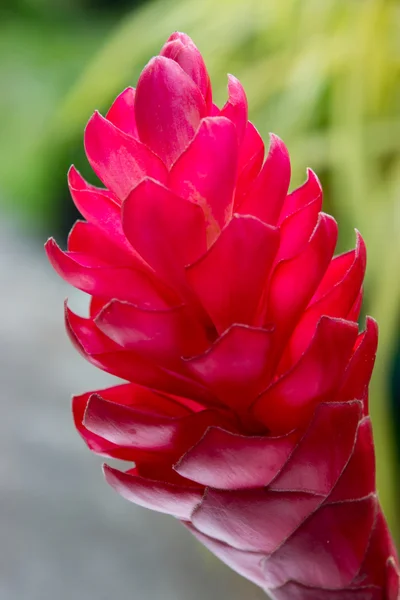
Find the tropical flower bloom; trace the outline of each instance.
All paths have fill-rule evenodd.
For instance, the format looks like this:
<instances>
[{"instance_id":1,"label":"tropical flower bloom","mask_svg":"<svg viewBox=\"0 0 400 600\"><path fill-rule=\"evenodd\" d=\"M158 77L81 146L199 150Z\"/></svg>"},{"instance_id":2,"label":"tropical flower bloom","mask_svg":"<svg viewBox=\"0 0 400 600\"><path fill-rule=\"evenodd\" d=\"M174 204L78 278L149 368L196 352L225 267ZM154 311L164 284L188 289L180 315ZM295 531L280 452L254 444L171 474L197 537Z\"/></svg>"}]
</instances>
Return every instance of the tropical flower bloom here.
<instances>
[{"instance_id":1,"label":"tropical flower bloom","mask_svg":"<svg viewBox=\"0 0 400 600\"><path fill-rule=\"evenodd\" d=\"M263 141L248 117L245 93L238 79L229 75L228 100L221 110L213 103L209 76L199 51L187 35L175 33L144 69L136 87L121 92L104 118L97 112L89 119L84 136L87 158L105 189L88 184L73 166L68 174L72 198L86 221L77 221L70 234L66 253L50 239L46 249L53 267L67 282L91 295L90 314L86 319L65 308L66 327L73 344L92 364L128 382L73 398L75 425L92 452L135 463L126 472L105 465L105 480L123 496L139 505L176 516L216 556L279 600L397 600L399 596L398 558L376 495L373 440L368 409L368 388L377 346L377 325L368 317L364 331L357 330L366 260L364 241L357 232L355 249L334 257L338 226L333 218L321 212L322 192L317 176L310 170L304 185L289 194L290 164L286 146L273 134L265 162Z\"/></svg>"}]
</instances>

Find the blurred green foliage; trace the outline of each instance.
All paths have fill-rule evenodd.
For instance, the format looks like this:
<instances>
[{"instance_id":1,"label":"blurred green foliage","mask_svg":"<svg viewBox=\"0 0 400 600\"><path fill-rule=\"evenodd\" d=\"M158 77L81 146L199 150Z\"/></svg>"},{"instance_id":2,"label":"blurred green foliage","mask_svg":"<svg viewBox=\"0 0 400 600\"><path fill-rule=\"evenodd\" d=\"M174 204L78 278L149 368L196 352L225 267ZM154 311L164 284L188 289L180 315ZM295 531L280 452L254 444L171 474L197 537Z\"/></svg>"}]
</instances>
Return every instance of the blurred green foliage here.
<instances>
[{"instance_id":1,"label":"blurred green foliage","mask_svg":"<svg viewBox=\"0 0 400 600\"><path fill-rule=\"evenodd\" d=\"M126 86L134 84L143 65L156 52L173 30L180 29L191 35L206 59L218 104L225 102L227 70L240 78L248 94L251 118L265 138L270 130L281 136L289 147L293 163L293 185L303 181L306 167L311 166L321 178L325 191L325 210L334 214L340 226L339 250L354 246L354 227L359 228L366 240L370 256L366 284L366 309L380 324L380 347L371 392L371 410L376 438L379 495L393 528L397 517L396 489L399 471L395 463L393 435L388 403L389 372L397 343L400 307L400 3L396 0L219 0L155 0L134 8L117 21L117 13L93 12L94 0L60 2L56 12L50 0L20 0L21 9L35 13L29 23L11 11L0 27L2 94L0 108L2 115L0 178L3 196L9 199L8 208L45 227L59 215L65 192L65 173L71 161L88 174L82 151L82 131L87 120L95 108L105 111L115 96Z\"/></svg>"}]
</instances>

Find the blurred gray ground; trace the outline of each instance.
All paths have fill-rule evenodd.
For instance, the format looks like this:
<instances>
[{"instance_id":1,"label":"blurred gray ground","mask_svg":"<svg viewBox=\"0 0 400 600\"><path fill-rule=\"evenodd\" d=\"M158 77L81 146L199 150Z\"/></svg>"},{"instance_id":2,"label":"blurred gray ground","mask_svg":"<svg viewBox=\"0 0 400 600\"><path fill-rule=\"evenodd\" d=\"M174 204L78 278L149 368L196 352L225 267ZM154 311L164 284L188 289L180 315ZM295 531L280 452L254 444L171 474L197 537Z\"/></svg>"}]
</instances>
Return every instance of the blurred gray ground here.
<instances>
[{"instance_id":1,"label":"blurred gray ground","mask_svg":"<svg viewBox=\"0 0 400 600\"><path fill-rule=\"evenodd\" d=\"M122 499L103 482L100 466L102 461L88 451L74 429L70 412L70 394L107 386L111 379L89 365L72 348L63 330L63 299L69 295L73 307L84 301L55 275L46 261L40 244L2 219L0 227L0 272L2 288L0 298L0 378L2 406L0 424L0 600L204 600L258 600L266 597L261 591L218 562L172 518L139 508Z\"/></svg>"}]
</instances>

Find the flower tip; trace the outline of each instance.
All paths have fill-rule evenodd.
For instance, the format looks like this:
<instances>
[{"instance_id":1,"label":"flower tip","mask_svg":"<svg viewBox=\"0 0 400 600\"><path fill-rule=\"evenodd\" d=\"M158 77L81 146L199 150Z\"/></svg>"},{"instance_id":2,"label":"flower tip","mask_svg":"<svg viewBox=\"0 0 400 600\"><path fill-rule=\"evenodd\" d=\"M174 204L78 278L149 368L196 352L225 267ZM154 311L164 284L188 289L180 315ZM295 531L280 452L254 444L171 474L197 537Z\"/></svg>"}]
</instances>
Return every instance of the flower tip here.
<instances>
[{"instance_id":1,"label":"flower tip","mask_svg":"<svg viewBox=\"0 0 400 600\"><path fill-rule=\"evenodd\" d=\"M280 137L274 133L270 132L269 134L270 142L267 160L277 159L281 165L281 166L285 165L289 179L290 179L290 158L288 148Z\"/></svg>"},{"instance_id":2,"label":"flower tip","mask_svg":"<svg viewBox=\"0 0 400 600\"><path fill-rule=\"evenodd\" d=\"M271 151L276 148L276 149L280 149L282 152L283 150L285 154L289 154L286 146L282 139L276 134L272 132L269 132L270 144L270 151Z\"/></svg>"},{"instance_id":3,"label":"flower tip","mask_svg":"<svg viewBox=\"0 0 400 600\"><path fill-rule=\"evenodd\" d=\"M367 258L367 251L365 242L359 230L355 229L356 240L355 251L355 260L360 261L363 273L365 273Z\"/></svg>"},{"instance_id":4,"label":"flower tip","mask_svg":"<svg viewBox=\"0 0 400 600\"><path fill-rule=\"evenodd\" d=\"M320 181L316 173L311 168L307 168L306 170L307 176L307 182L315 184L319 189L322 195L322 186Z\"/></svg>"},{"instance_id":5,"label":"flower tip","mask_svg":"<svg viewBox=\"0 0 400 600\"><path fill-rule=\"evenodd\" d=\"M78 324L78 321L84 320L84 318L80 316L71 309L68 304L68 299L67 297L64 301L64 315L67 327L73 328L75 324Z\"/></svg>"},{"instance_id":6,"label":"flower tip","mask_svg":"<svg viewBox=\"0 0 400 600\"><path fill-rule=\"evenodd\" d=\"M204 60L199 50L192 40L187 34L179 32L175 32L168 39L160 51L160 56L167 58L179 65L182 69L192 80L195 83L202 95L207 107L207 112L210 112L212 104L212 97L210 80Z\"/></svg>"},{"instance_id":7,"label":"flower tip","mask_svg":"<svg viewBox=\"0 0 400 600\"><path fill-rule=\"evenodd\" d=\"M127 196L122 202L121 207L121 219L124 223L124 216L128 206L131 202L133 197L140 196L146 194L150 190L155 190L154 186L157 186L157 188L162 188L166 189L164 185L155 179L147 176L142 179Z\"/></svg>"},{"instance_id":8,"label":"flower tip","mask_svg":"<svg viewBox=\"0 0 400 600\"><path fill-rule=\"evenodd\" d=\"M85 127L84 132L84 144L85 152L90 154L91 146L97 144L96 140L99 135L99 127L101 127L106 120L100 113L97 109L96 109L89 119Z\"/></svg>"},{"instance_id":9,"label":"flower tip","mask_svg":"<svg viewBox=\"0 0 400 600\"><path fill-rule=\"evenodd\" d=\"M366 251L366 247L365 242L362 235L359 230L355 228L356 241L356 245L357 249L362 249L365 251Z\"/></svg>"},{"instance_id":10,"label":"flower tip","mask_svg":"<svg viewBox=\"0 0 400 600\"><path fill-rule=\"evenodd\" d=\"M54 269L62 278L68 282L68 276L70 273L70 260L67 253L62 250L53 237L50 237L47 241L44 247L47 257L50 263Z\"/></svg>"},{"instance_id":11,"label":"flower tip","mask_svg":"<svg viewBox=\"0 0 400 600\"><path fill-rule=\"evenodd\" d=\"M228 82L228 90L230 84L235 84L240 83L239 79L234 75L230 73L227 74Z\"/></svg>"},{"instance_id":12,"label":"flower tip","mask_svg":"<svg viewBox=\"0 0 400 600\"><path fill-rule=\"evenodd\" d=\"M354 228L354 230L356 238L356 242L357 246L361 244L365 246L365 243L363 239L362 235L358 229L356 228Z\"/></svg>"},{"instance_id":13,"label":"flower tip","mask_svg":"<svg viewBox=\"0 0 400 600\"><path fill-rule=\"evenodd\" d=\"M142 71L138 81L136 90L138 92L140 88L140 84L143 80L143 78L150 75L155 76L160 75L168 70L172 69L176 69L176 61L170 58L163 55L156 55L149 60Z\"/></svg>"},{"instance_id":14,"label":"flower tip","mask_svg":"<svg viewBox=\"0 0 400 600\"><path fill-rule=\"evenodd\" d=\"M365 331L374 341L374 343L377 349L378 342L379 328L377 321L372 317L373 316L368 315L365 318Z\"/></svg>"},{"instance_id":15,"label":"flower tip","mask_svg":"<svg viewBox=\"0 0 400 600\"><path fill-rule=\"evenodd\" d=\"M101 329L101 325L107 324L109 317L113 315L116 310L118 313L118 308L122 306L126 306L131 307L132 305L131 303L113 298L102 307L93 319L94 324Z\"/></svg>"},{"instance_id":16,"label":"flower tip","mask_svg":"<svg viewBox=\"0 0 400 600\"><path fill-rule=\"evenodd\" d=\"M64 301L64 317L67 329L71 330L73 319L74 321L74 317L78 317L77 316L68 305L68 299L67 297Z\"/></svg>"},{"instance_id":17,"label":"flower tip","mask_svg":"<svg viewBox=\"0 0 400 600\"><path fill-rule=\"evenodd\" d=\"M49 237L45 244L44 243L44 248L48 258L53 267L54 267L54 263L55 255L60 249L55 240L54 237Z\"/></svg>"},{"instance_id":18,"label":"flower tip","mask_svg":"<svg viewBox=\"0 0 400 600\"><path fill-rule=\"evenodd\" d=\"M118 478L115 474L119 472L118 471L106 463L103 463L101 466L103 474L105 480L111 487L117 491L118 491L119 488L118 483Z\"/></svg>"},{"instance_id":19,"label":"flower tip","mask_svg":"<svg viewBox=\"0 0 400 600\"><path fill-rule=\"evenodd\" d=\"M176 31L171 34L167 40L165 45L169 43L170 42L176 41L180 41L185 45L194 45L194 43L191 37L185 33L180 31Z\"/></svg>"},{"instance_id":20,"label":"flower tip","mask_svg":"<svg viewBox=\"0 0 400 600\"><path fill-rule=\"evenodd\" d=\"M320 212L319 215L316 227L315 226L314 233L320 224L321 225L324 226L330 230L335 230L337 236L338 230L338 225L336 219L331 215L324 212Z\"/></svg>"},{"instance_id":21,"label":"flower tip","mask_svg":"<svg viewBox=\"0 0 400 600\"><path fill-rule=\"evenodd\" d=\"M67 180L69 188L75 190L80 190L84 188L85 184L84 180L82 176L79 172L74 165L71 165L68 171L67 176Z\"/></svg>"},{"instance_id":22,"label":"flower tip","mask_svg":"<svg viewBox=\"0 0 400 600\"><path fill-rule=\"evenodd\" d=\"M112 469L111 468L107 463L103 463L101 466L101 468L103 472L103 474L107 482L108 482L108 478L110 473Z\"/></svg>"},{"instance_id":23,"label":"flower tip","mask_svg":"<svg viewBox=\"0 0 400 600\"><path fill-rule=\"evenodd\" d=\"M135 89L135 88L131 86L127 86L116 98L110 108L107 114L107 119L109 113L112 112L113 107L115 107L115 105L119 99L125 99L129 104L133 104L134 99L136 90Z\"/></svg>"},{"instance_id":24,"label":"flower tip","mask_svg":"<svg viewBox=\"0 0 400 600\"><path fill-rule=\"evenodd\" d=\"M97 121L106 119L101 115L101 114L98 109L95 109L93 113L89 119L87 124L86 127L86 129L88 125L94 122L96 123Z\"/></svg>"},{"instance_id":25,"label":"flower tip","mask_svg":"<svg viewBox=\"0 0 400 600\"><path fill-rule=\"evenodd\" d=\"M85 149L87 144L95 135L99 136L103 131L105 125L112 126L112 124L96 109L91 116L88 121L84 130L84 141Z\"/></svg>"},{"instance_id":26,"label":"flower tip","mask_svg":"<svg viewBox=\"0 0 400 600\"><path fill-rule=\"evenodd\" d=\"M269 132L268 134L270 139L270 143L279 143L279 142L283 143L283 142L280 137L276 134L272 132Z\"/></svg>"},{"instance_id":27,"label":"flower tip","mask_svg":"<svg viewBox=\"0 0 400 600\"><path fill-rule=\"evenodd\" d=\"M93 429L92 425L96 419L96 413L99 406L101 411L101 406L104 400L100 395L94 392L89 396L84 412L82 420L82 425L87 429L93 433L97 433Z\"/></svg>"},{"instance_id":28,"label":"flower tip","mask_svg":"<svg viewBox=\"0 0 400 600\"><path fill-rule=\"evenodd\" d=\"M68 181L69 181L77 175L79 175L79 173L73 164L69 167L67 174Z\"/></svg>"}]
</instances>

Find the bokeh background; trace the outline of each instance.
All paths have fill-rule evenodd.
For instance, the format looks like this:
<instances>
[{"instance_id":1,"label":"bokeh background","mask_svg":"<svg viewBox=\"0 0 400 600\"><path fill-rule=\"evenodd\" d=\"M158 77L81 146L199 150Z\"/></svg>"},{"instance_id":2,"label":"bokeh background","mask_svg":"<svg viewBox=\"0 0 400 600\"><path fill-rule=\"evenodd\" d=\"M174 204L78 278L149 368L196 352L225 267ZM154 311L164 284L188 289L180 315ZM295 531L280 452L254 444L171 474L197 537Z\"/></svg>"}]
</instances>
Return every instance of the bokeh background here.
<instances>
[{"instance_id":1,"label":"bokeh background","mask_svg":"<svg viewBox=\"0 0 400 600\"><path fill-rule=\"evenodd\" d=\"M339 251L354 246L356 226L366 239L369 259L365 290L365 311L377 318L380 326L380 347L371 390L371 407L377 451L379 495L395 535L399 540L400 404L400 1L394 0L86 0L0 0L0 269L2 289L0 296L0 377L2 412L0 423L0 597L10 600L106 600L113 598L182 600L261 599L264 594L217 562L173 520L130 505L105 486L97 459L88 453L72 427L69 395L109 384L109 378L88 365L71 349L63 331L62 302L68 294L74 307L86 301L62 283L47 264L41 246L50 231L62 241L76 216L67 193L66 172L72 161L90 179L82 144L83 127L94 109L105 111L121 89L134 84L142 67L176 28L190 34L206 58L218 103L225 102L227 71L239 76L247 90L251 118L264 137L272 130L285 140L293 157L293 186L304 180L306 166L311 166L322 179L325 191L325 210L334 214L340 225Z\"/></svg>"}]
</instances>

